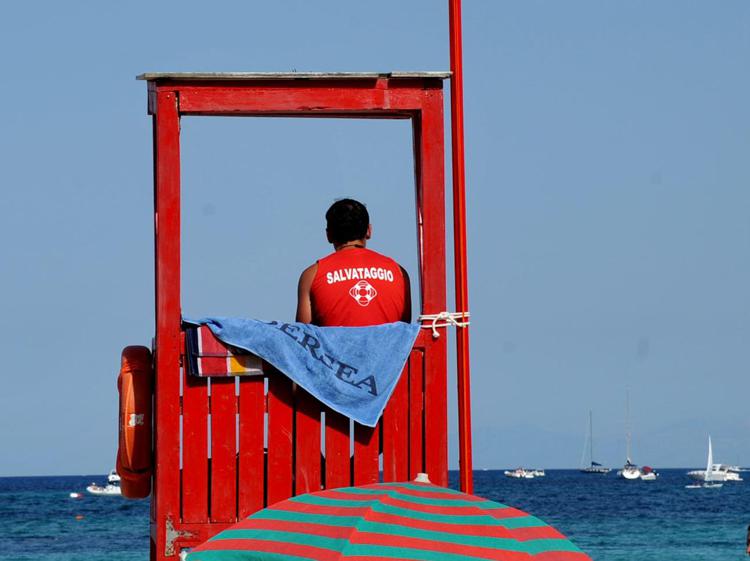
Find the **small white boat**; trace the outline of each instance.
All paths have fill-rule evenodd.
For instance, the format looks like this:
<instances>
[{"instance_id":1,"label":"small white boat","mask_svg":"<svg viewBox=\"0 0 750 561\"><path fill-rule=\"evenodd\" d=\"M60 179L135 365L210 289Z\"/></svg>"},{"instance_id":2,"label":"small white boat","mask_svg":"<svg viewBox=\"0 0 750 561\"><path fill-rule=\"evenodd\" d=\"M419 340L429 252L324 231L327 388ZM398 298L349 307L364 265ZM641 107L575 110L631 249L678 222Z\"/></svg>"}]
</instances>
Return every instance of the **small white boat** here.
<instances>
[{"instance_id":1,"label":"small white boat","mask_svg":"<svg viewBox=\"0 0 750 561\"><path fill-rule=\"evenodd\" d=\"M534 469L530 471L534 476L535 477L545 477L546 475L545 470L541 469Z\"/></svg>"},{"instance_id":2,"label":"small white boat","mask_svg":"<svg viewBox=\"0 0 750 561\"><path fill-rule=\"evenodd\" d=\"M120 480L120 476L113 469L107 476L107 486L101 486L93 482L88 486L86 488L87 492L93 495L100 496L121 496L121 489L119 484Z\"/></svg>"},{"instance_id":3,"label":"small white boat","mask_svg":"<svg viewBox=\"0 0 750 561\"><path fill-rule=\"evenodd\" d=\"M519 479L532 479L535 477L534 470L527 470L520 467L514 470L508 470L504 471L504 476Z\"/></svg>"},{"instance_id":4,"label":"small white boat","mask_svg":"<svg viewBox=\"0 0 750 561\"><path fill-rule=\"evenodd\" d=\"M652 481L657 479L658 475L652 468L646 466L640 468L631 461L631 443L632 437L630 423L629 400L629 392L626 396L626 462L622 469L617 472L618 477L628 480L637 480Z\"/></svg>"},{"instance_id":5,"label":"small white boat","mask_svg":"<svg viewBox=\"0 0 750 561\"><path fill-rule=\"evenodd\" d=\"M636 480L641 478L642 473L639 467L631 462L630 458L628 456L626 463L622 469L617 472L617 475L627 480Z\"/></svg>"},{"instance_id":6,"label":"small white boat","mask_svg":"<svg viewBox=\"0 0 750 561\"><path fill-rule=\"evenodd\" d=\"M741 482L744 480L740 475L741 470L736 466L731 466L724 464L720 464L714 463L711 468L711 481L732 482ZM706 470L693 470L686 473L690 478L699 481L704 481Z\"/></svg>"},{"instance_id":7,"label":"small white boat","mask_svg":"<svg viewBox=\"0 0 750 561\"><path fill-rule=\"evenodd\" d=\"M723 485L723 480L713 480L713 465L714 467L713 459L711 438L709 434L708 441L708 451L707 466L703 473L704 473L703 482L686 485L686 488L692 489L699 488L721 488Z\"/></svg>"},{"instance_id":8,"label":"small white boat","mask_svg":"<svg viewBox=\"0 0 750 561\"><path fill-rule=\"evenodd\" d=\"M657 479L658 473L649 466L644 466L640 468L641 474L640 478L644 481L653 481Z\"/></svg>"}]
</instances>

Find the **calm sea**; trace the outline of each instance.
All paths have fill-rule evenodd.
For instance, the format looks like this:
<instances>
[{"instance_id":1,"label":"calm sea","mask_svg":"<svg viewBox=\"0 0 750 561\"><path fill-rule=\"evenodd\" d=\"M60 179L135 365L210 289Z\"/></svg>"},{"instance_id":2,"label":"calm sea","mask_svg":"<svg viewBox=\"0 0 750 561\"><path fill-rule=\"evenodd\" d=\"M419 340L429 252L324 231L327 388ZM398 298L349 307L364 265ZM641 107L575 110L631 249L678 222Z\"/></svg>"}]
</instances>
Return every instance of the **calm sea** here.
<instances>
[{"instance_id":1,"label":"calm sea","mask_svg":"<svg viewBox=\"0 0 750 561\"><path fill-rule=\"evenodd\" d=\"M661 470L661 477L656 482L628 482L609 476L584 475L572 470L548 470L545 479L515 480L504 477L500 471L479 471L475 473L475 494L523 509L558 528L598 561L738 561L748 559L744 552L746 530L750 520L750 481L725 485L719 489L686 489L686 470ZM130 501L122 498L84 496L81 500L68 498L71 491L84 492L85 485L93 481L104 484L105 476L77 476L69 477L0 478L0 561L91 561L148 560L148 501ZM450 476L455 486L456 473Z\"/></svg>"}]
</instances>

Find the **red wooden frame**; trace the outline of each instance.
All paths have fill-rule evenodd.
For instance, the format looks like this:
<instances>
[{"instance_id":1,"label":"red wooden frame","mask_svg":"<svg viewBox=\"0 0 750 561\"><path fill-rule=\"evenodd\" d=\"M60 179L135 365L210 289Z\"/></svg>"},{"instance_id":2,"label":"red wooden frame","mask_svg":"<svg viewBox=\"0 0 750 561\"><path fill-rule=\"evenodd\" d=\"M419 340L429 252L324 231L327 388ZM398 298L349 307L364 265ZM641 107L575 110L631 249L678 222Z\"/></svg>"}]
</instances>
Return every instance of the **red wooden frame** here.
<instances>
[{"instance_id":1,"label":"red wooden frame","mask_svg":"<svg viewBox=\"0 0 750 561\"><path fill-rule=\"evenodd\" d=\"M365 74L146 74L138 78L148 80L148 106L154 126L156 308L154 430L155 462L151 517L151 559L175 559L181 548L196 545L240 518L290 495L343 485L370 483L379 479L379 437L383 439L382 476L385 481L406 480L425 470L435 484L447 485L447 337L433 338L429 329L421 332L400 382L377 428L356 425L350 435L350 422L337 413L321 410L321 404L303 392L293 392L289 380L269 370L264 377L213 381L191 379L181 370L180 245L180 117L195 115L278 116L353 118L409 118L413 124L417 212L416 216L422 314L435 314L446 310L446 248L444 168L443 73ZM321 413L325 413L325 446L321 445ZM351 438L354 452L350 465Z\"/></svg>"}]
</instances>

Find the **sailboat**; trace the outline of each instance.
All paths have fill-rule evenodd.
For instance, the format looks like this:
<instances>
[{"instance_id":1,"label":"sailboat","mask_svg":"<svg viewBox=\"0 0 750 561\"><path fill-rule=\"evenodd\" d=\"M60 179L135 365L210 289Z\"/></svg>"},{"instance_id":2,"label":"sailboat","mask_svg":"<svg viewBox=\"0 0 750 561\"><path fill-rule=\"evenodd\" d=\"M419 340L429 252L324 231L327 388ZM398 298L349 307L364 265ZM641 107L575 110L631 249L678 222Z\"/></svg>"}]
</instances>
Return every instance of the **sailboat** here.
<instances>
[{"instance_id":1,"label":"sailboat","mask_svg":"<svg viewBox=\"0 0 750 561\"><path fill-rule=\"evenodd\" d=\"M585 467L581 467L580 472L590 474L596 474L605 475L611 471L611 469L603 466L599 463L594 461L593 448L593 431L592 412L589 410L589 422L588 441L589 461L589 465ZM584 444L584 457L587 446ZM583 457L582 459L582 466L583 464Z\"/></svg>"},{"instance_id":2,"label":"sailboat","mask_svg":"<svg viewBox=\"0 0 750 561\"><path fill-rule=\"evenodd\" d=\"M643 473L639 467L631 461L631 443L632 437L630 423L629 400L629 392L626 395L626 462L623 468L617 472L617 475L627 480L633 480L642 479ZM656 477L649 474L646 479L648 480Z\"/></svg>"},{"instance_id":3,"label":"sailboat","mask_svg":"<svg viewBox=\"0 0 750 561\"><path fill-rule=\"evenodd\" d=\"M709 434L708 443L708 452L707 465L702 482L688 485L686 485L686 488L722 488L723 483L715 481L713 477L713 473L712 469L713 465L713 459L711 438Z\"/></svg>"}]
</instances>

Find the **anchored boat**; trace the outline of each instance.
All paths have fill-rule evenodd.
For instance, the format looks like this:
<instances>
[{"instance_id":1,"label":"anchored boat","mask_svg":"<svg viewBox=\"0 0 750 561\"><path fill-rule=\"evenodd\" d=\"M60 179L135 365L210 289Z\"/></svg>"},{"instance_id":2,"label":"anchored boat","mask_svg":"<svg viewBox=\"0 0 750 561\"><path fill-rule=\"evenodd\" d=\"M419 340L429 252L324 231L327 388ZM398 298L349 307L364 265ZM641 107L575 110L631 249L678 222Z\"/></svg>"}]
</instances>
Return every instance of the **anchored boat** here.
<instances>
[{"instance_id":1,"label":"anchored boat","mask_svg":"<svg viewBox=\"0 0 750 561\"><path fill-rule=\"evenodd\" d=\"M86 491L92 495L101 496L121 496L122 494L120 483L121 477L116 473L115 469L109 472L107 479L107 483L105 486L101 486L93 482L88 486L86 487Z\"/></svg>"}]
</instances>

